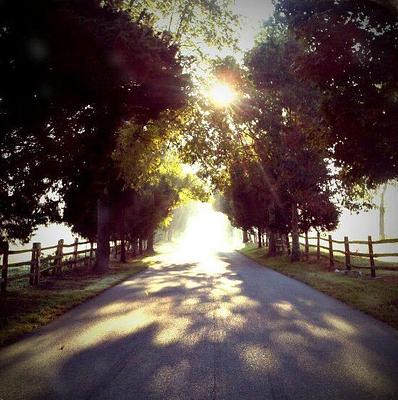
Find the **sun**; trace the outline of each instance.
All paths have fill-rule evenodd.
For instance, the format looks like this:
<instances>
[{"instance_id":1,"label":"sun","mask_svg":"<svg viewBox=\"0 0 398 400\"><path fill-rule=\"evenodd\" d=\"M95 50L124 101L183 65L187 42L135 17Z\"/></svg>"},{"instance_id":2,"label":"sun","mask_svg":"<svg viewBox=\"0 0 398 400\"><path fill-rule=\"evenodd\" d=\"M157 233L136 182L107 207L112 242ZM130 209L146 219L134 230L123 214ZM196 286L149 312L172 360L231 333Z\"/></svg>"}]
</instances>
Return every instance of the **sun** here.
<instances>
[{"instance_id":1,"label":"sun","mask_svg":"<svg viewBox=\"0 0 398 400\"><path fill-rule=\"evenodd\" d=\"M224 82L220 82L215 84L210 88L209 95L210 98L215 105L221 107L226 107L230 105L234 101L236 97L236 93L231 86Z\"/></svg>"}]
</instances>

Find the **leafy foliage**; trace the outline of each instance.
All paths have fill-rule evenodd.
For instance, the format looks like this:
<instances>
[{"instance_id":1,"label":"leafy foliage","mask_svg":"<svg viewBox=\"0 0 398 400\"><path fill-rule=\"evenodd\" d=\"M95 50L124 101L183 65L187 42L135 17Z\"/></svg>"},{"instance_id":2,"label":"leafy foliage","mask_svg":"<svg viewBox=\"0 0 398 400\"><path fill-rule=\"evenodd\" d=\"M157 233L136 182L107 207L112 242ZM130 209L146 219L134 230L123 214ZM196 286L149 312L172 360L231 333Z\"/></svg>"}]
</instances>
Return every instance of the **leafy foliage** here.
<instances>
[{"instance_id":1,"label":"leafy foliage","mask_svg":"<svg viewBox=\"0 0 398 400\"><path fill-rule=\"evenodd\" d=\"M317 134L321 136L325 134L320 124L319 107L320 95L316 88L299 80L291 68L292 63L301 50L300 45L289 32L284 20L271 20L266 27L266 32L245 58L246 68L242 68L229 58L217 61L215 65L215 75L240 91L240 99L230 108L223 111L217 110L203 99L188 119L189 131L184 145L191 160L199 162L216 187L224 192L224 208L234 225L247 229L254 227L268 231L272 234L292 232L298 237L299 230L318 229L331 229L336 226L339 214L333 202L332 176L327 159L327 149L319 148L313 137Z\"/></svg>"},{"instance_id":2,"label":"leafy foliage","mask_svg":"<svg viewBox=\"0 0 398 400\"><path fill-rule=\"evenodd\" d=\"M170 31L174 37L176 41L182 43L182 47L185 52L198 55L204 55L204 48L203 43L210 47L215 47L221 49L230 46L235 46L237 39L237 30L240 21L239 16L233 13L232 9L233 1L229 0L203 0L199 1L183 0L125 0L120 2L136 18L148 18L154 26L161 30Z\"/></svg>"},{"instance_id":3,"label":"leafy foliage","mask_svg":"<svg viewBox=\"0 0 398 400\"><path fill-rule=\"evenodd\" d=\"M2 134L0 139L1 161L0 217L2 234L10 238L27 239L36 225L57 218L57 207L62 199L68 199L88 193L99 197L118 175L112 157L118 129L128 120L132 119L141 124L159 115L163 110L183 107L188 86L188 77L182 72L182 60L177 53L178 49L167 35L155 33L152 28L133 21L129 14L109 5L101 6L98 0L74 0L62 1L40 0L36 2L25 1L17 3L11 1L1 2L0 19L1 32L0 39L0 72L3 78L0 88L0 127ZM20 205L22 201L29 206L30 211Z\"/></svg>"},{"instance_id":4,"label":"leafy foliage","mask_svg":"<svg viewBox=\"0 0 398 400\"><path fill-rule=\"evenodd\" d=\"M370 186L397 177L398 168L397 156L398 102L397 92L398 76L398 11L393 2L370 0L359 1L353 0L308 0L304 1L288 0L278 0L276 4L278 12L286 17L290 27L303 44L304 48L294 61L295 73L307 83L315 83L322 93L322 116L329 129L325 138L332 155L341 171L340 175L348 185L363 181Z\"/></svg>"}]
</instances>

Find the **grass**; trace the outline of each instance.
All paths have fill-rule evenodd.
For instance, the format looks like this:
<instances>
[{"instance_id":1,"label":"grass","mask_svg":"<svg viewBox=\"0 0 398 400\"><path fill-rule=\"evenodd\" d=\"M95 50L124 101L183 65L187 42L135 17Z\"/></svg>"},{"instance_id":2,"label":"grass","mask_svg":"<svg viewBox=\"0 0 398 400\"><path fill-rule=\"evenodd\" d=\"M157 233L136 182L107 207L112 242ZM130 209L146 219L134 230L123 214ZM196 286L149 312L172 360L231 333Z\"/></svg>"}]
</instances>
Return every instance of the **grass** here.
<instances>
[{"instance_id":1,"label":"grass","mask_svg":"<svg viewBox=\"0 0 398 400\"><path fill-rule=\"evenodd\" d=\"M138 259L123 263L112 262L108 272L102 275L95 274L88 268L79 268L65 272L61 277L57 278L51 276L43 278L38 287L31 287L16 283L10 286L6 296L0 296L0 347L14 342L25 334L34 331L39 327L48 323L75 306L97 295L106 289L147 268L150 263L150 259Z\"/></svg>"},{"instance_id":2,"label":"grass","mask_svg":"<svg viewBox=\"0 0 398 400\"><path fill-rule=\"evenodd\" d=\"M328 271L327 259L318 261L312 255L309 260L291 263L288 256L267 257L265 248L259 249L253 244L249 244L239 251L259 263L283 274L305 283L331 296L388 324L398 330L398 271L378 271L378 277L372 280L367 273L360 277L356 277Z\"/></svg>"}]
</instances>

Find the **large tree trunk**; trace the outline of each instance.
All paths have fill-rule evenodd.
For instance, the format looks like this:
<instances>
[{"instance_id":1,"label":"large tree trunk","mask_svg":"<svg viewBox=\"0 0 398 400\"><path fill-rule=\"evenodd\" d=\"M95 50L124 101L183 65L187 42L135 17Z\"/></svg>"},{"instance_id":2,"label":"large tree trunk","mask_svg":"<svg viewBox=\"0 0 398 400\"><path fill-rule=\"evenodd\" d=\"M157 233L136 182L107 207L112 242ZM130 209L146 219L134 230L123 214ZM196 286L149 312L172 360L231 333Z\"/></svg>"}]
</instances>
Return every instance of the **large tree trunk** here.
<instances>
[{"instance_id":1,"label":"large tree trunk","mask_svg":"<svg viewBox=\"0 0 398 400\"><path fill-rule=\"evenodd\" d=\"M150 232L152 233L148 236L147 243L147 248L148 252L153 253L154 251L154 232Z\"/></svg>"},{"instance_id":2,"label":"large tree trunk","mask_svg":"<svg viewBox=\"0 0 398 400\"><path fill-rule=\"evenodd\" d=\"M246 229L243 229L243 243L245 244L249 242L248 234Z\"/></svg>"},{"instance_id":3,"label":"large tree trunk","mask_svg":"<svg viewBox=\"0 0 398 400\"><path fill-rule=\"evenodd\" d=\"M292 206L292 216L291 225L292 241L291 256L291 260L292 262L299 261L300 259L300 249L299 238L298 217L298 213L297 204L294 203Z\"/></svg>"},{"instance_id":4,"label":"large tree trunk","mask_svg":"<svg viewBox=\"0 0 398 400\"><path fill-rule=\"evenodd\" d=\"M138 239L139 255L143 255L143 242L142 238L140 238Z\"/></svg>"},{"instance_id":5,"label":"large tree trunk","mask_svg":"<svg viewBox=\"0 0 398 400\"><path fill-rule=\"evenodd\" d=\"M94 270L98 273L102 273L106 271L109 266L110 248L109 241L110 243L110 208L109 201L105 196L97 200L97 241L96 258L96 262Z\"/></svg>"},{"instance_id":6,"label":"large tree trunk","mask_svg":"<svg viewBox=\"0 0 398 400\"><path fill-rule=\"evenodd\" d=\"M134 258L136 255L137 257L137 240L135 237L132 242L132 250Z\"/></svg>"},{"instance_id":7,"label":"large tree trunk","mask_svg":"<svg viewBox=\"0 0 398 400\"><path fill-rule=\"evenodd\" d=\"M125 263L126 261L126 245L125 236L124 232L122 232L121 239L121 249L120 258L120 262Z\"/></svg>"},{"instance_id":8,"label":"large tree trunk","mask_svg":"<svg viewBox=\"0 0 398 400\"><path fill-rule=\"evenodd\" d=\"M380 203L379 212L379 238L380 240L384 240L386 236L385 233L385 195L387 188L388 183L385 183L382 190Z\"/></svg>"},{"instance_id":9,"label":"large tree trunk","mask_svg":"<svg viewBox=\"0 0 398 400\"><path fill-rule=\"evenodd\" d=\"M257 228L258 232L258 248L262 248L262 237L261 228L259 227Z\"/></svg>"},{"instance_id":10,"label":"large tree trunk","mask_svg":"<svg viewBox=\"0 0 398 400\"><path fill-rule=\"evenodd\" d=\"M277 255L277 249L276 242L277 236L276 232L275 232L271 230L269 234L269 243L268 252L268 256L273 257Z\"/></svg>"},{"instance_id":11,"label":"large tree trunk","mask_svg":"<svg viewBox=\"0 0 398 400\"><path fill-rule=\"evenodd\" d=\"M121 245L120 262L125 263L126 261L126 251L125 224L125 213L123 208L121 215L122 219L121 224Z\"/></svg>"}]
</instances>

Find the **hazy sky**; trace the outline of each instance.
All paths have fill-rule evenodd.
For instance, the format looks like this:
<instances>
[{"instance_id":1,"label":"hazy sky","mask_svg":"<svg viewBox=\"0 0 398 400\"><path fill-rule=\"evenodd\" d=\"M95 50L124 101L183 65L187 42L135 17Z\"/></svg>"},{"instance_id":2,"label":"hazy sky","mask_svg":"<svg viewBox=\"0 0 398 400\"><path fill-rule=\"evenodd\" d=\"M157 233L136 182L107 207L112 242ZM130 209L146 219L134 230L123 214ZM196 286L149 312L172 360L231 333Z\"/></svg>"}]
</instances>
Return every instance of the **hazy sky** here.
<instances>
[{"instance_id":1,"label":"hazy sky","mask_svg":"<svg viewBox=\"0 0 398 400\"><path fill-rule=\"evenodd\" d=\"M273 11L272 0L235 0L235 5L233 9L234 12L242 17L241 26L241 30L238 37L239 39L238 45L242 52L242 53L237 53L230 49L219 50L214 48L209 49L206 45L204 49L207 54L214 57L218 56L220 57L224 57L228 55L232 55L237 59L242 59L244 52L252 48L256 37L262 27L262 23L272 15Z\"/></svg>"},{"instance_id":2,"label":"hazy sky","mask_svg":"<svg viewBox=\"0 0 398 400\"><path fill-rule=\"evenodd\" d=\"M235 12L243 17L241 33L239 43L242 50L248 50L253 46L254 40L262 25L262 22L271 16L273 12L273 6L271 0L235 0Z\"/></svg>"}]
</instances>

